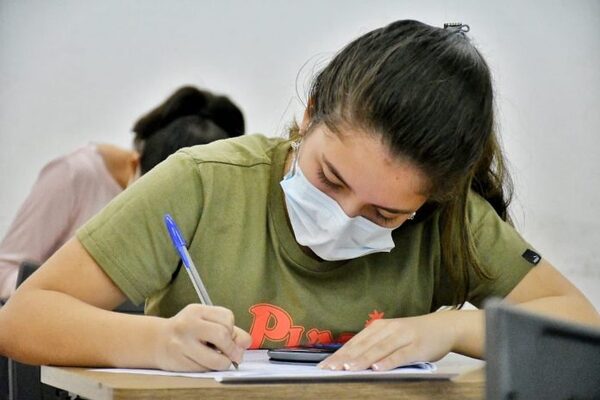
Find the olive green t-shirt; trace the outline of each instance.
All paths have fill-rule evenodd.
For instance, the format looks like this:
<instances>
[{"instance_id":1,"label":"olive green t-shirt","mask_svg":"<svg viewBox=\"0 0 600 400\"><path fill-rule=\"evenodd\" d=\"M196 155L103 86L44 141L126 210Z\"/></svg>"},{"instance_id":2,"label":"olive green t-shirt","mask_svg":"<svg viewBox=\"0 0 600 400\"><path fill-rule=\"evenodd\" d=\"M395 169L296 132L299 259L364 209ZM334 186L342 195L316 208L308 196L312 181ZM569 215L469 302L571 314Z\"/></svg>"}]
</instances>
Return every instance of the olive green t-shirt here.
<instances>
[{"instance_id":1,"label":"olive green t-shirt","mask_svg":"<svg viewBox=\"0 0 600 400\"><path fill-rule=\"evenodd\" d=\"M422 222L406 224L392 232L395 248L389 253L377 253L346 261L320 261L305 253L297 243L286 217L285 200L280 186L290 142L280 138L269 138L259 135L248 135L181 150L156 167L117 197L76 234L89 253L127 297L136 303L146 302L146 313L166 317L173 316L186 305L199 300L173 246L163 222L164 213L171 213L187 240L191 256L214 304L230 308L234 313L237 325L251 333L253 348L283 346L320 342L344 341L375 319L419 315L432 312L441 306L450 304L454 290L445 276L440 257L440 229L436 214ZM468 203L468 213L480 262L496 280L482 280L472 273L469 301L478 307L487 296L506 296L533 266L521 255L530 247L511 226L501 220L487 202L471 192Z\"/></svg>"}]
</instances>

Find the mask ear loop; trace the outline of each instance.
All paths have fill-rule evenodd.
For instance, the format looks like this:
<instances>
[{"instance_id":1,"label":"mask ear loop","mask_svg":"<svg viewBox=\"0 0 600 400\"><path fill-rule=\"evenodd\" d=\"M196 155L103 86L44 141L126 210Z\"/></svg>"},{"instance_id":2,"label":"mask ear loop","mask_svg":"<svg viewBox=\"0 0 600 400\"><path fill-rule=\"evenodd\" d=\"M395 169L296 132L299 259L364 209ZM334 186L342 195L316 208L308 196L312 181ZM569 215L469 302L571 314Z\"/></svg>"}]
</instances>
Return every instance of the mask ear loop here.
<instances>
[{"instance_id":1,"label":"mask ear loop","mask_svg":"<svg viewBox=\"0 0 600 400\"><path fill-rule=\"evenodd\" d=\"M298 161L299 150L301 142L301 139L298 140L291 143L291 146L293 150L293 160L290 175L295 175L297 167Z\"/></svg>"}]
</instances>

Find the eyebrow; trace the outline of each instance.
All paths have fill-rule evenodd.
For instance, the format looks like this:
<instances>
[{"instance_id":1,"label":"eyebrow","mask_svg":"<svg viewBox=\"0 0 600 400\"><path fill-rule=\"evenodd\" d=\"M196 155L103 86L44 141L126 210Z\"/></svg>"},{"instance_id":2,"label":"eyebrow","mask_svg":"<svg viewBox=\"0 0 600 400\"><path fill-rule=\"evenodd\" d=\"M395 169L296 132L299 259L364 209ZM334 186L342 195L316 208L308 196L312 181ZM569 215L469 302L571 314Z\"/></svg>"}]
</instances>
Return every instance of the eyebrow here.
<instances>
[{"instance_id":1,"label":"eyebrow","mask_svg":"<svg viewBox=\"0 0 600 400\"><path fill-rule=\"evenodd\" d=\"M334 176L347 187L352 190L351 186L345 181L341 175L333 165L326 159L323 154L322 160L327 167ZM399 214L411 214L415 211L410 210L396 209L382 206L373 204L370 204L374 207L385 211L390 213Z\"/></svg>"}]
</instances>

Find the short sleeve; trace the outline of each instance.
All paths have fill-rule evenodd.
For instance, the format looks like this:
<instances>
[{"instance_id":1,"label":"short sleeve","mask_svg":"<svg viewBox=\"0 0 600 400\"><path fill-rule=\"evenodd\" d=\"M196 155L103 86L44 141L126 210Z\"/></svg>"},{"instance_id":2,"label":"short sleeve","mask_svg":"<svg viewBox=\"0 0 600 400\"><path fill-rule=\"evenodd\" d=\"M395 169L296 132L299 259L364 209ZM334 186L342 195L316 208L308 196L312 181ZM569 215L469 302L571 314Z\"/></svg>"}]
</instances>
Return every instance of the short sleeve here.
<instances>
[{"instance_id":1,"label":"short sleeve","mask_svg":"<svg viewBox=\"0 0 600 400\"><path fill-rule=\"evenodd\" d=\"M500 218L490 204L480 196L472 192L468 198L467 210L478 258L482 268L492 279L479 278L474 271L470 271L470 289L467 301L480 308L487 297L505 297L539 261L539 256L534 260L526 256L532 252L536 252L532 248L511 225Z\"/></svg>"},{"instance_id":2,"label":"short sleeve","mask_svg":"<svg viewBox=\"0 0 600 400\"><path fill-rule=\"evenodd\" d=\"M142 177L119 195L77 232L77 238L97 263L130 300L137 304L141 303L148 297L167 286L170 282L179 262L178 254L173 247L163 221L164 214L171 213L186 238L191 238L196 231L202 208L202 186L196 163L186 152L181 151L171 156Z\"/></svg>"}]
</instances>

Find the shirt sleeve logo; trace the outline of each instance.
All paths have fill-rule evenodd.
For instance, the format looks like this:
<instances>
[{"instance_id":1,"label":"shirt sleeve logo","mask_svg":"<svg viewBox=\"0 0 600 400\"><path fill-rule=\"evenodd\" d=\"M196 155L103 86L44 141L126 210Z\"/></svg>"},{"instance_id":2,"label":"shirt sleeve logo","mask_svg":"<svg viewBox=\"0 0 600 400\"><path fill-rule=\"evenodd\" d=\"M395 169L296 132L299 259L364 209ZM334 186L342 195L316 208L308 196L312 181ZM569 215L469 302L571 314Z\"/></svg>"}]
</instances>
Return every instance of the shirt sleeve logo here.
<instances>
[{"instance_id":1,"label":"shirt sleeve logo","mask_svg":"<svg viewBox=\"0 0 600 400\"><path fill-rule=\"evenodd\" d=\"M537 265L541 260L541 256L537 253L531 249L527 249L522 255L523 258L530 263L534 265Z\"/></svg>"}]
</instances>

